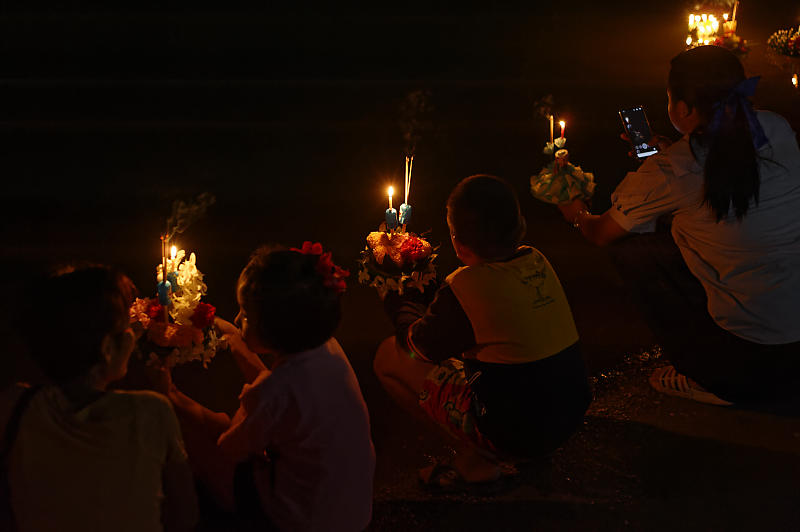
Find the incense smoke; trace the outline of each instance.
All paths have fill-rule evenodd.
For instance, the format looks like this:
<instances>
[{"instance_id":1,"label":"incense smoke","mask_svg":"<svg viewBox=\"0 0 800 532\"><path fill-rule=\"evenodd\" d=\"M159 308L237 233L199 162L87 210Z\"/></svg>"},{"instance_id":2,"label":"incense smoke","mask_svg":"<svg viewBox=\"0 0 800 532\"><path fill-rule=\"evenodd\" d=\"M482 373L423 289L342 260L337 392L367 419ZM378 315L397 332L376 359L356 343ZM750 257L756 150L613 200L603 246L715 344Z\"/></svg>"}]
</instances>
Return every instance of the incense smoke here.
<instances>
[{"instance_id":1,"label":"incense smoke","mask_svg":"<svg viewBox=\"0 0 800 532\"><path fill-rule=\"evenodd\" d=\"M429 103L430 91L417 90L408 94L400 106L400 113L399 124L406 146L406 155L413 156L415 152L417 143L421 137L421 132L433 126L428 116L433 110L433 106Z\"/></svg>"},{"instance_id":2,"label":"incense smoke","mask_svg":"<svg viewBox=\"0 0 800 532\"><path fill-rule=\"evenodd\" d=\"M554 99L552 93L545 96L534 102L533 111L534 109L534 116L540 116L548 120L551 115L554 115L553 111L554 105Z\"/></svg>"},{"instance_id":3,"label":"incense smoke","mask_svg":"<svg viewBox=\"0 0 800 532\"><path fill-rule=\"evenodd\" d=\"M181 200L176 200L173 204L172 209L172 213L167 221L167 239L171 239L175 234L184 232L192 223L204 216L209 206L215 203L216 199L214 195L208 192L203 192L196 197L195 200L188 203Z\"/></svg>"}]
</instances>

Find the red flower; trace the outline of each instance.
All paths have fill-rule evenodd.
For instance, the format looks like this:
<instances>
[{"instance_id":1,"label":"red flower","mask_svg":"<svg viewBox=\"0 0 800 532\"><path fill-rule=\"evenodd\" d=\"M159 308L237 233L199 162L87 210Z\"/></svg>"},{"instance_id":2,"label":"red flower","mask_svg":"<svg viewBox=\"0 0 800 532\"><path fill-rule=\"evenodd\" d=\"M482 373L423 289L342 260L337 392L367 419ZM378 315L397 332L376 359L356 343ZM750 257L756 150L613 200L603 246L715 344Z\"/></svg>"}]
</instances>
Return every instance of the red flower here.
<instances>
[{"instance_id":1,"label":"red flower","mask_svg":"<svg viewBox=\"0 0 800 532\"><path fill-rule=\"evenodd\" d=\"M164 321L164 307L160 304L156 298L151 298L149 302L148 306L146 310L147 315L153 320L158 321Z\"/></svg>"},{"instance_id":2,"label":"red flower","mask_svg":"<svg viewBox=\"0 0 800 532\"><path fill-rule=\"evenodd\" d=\"M313 243L309 241L305 241L301 249L291 247L291 251L295 251L307 255L318 255L319 257L316 267L317 272L324 278L324 286L332 288L338 293L343 293L346 288L346 284L344 280L350 272L341 268L333 263L331 252L323 253L323 249L321 243Z\"/></svg>"},{"instance_id":3,"label":"red flower","mask_svg":"<svg viewBox=\"0 0 800 532\"><path fill-rule=\"evenodd\" d=\"M190 319L192 323L196 328L201 329L208 327L213 323L216 310L214 306L206 303L199 302L193 314Z\"/></svg>"},{"instance_id":4,"label":"red flower","mask_svg":"<svg viewBox=\"0 0 800 532\"><path fill-rule=\"evenodd\" d=\"M426 241L418 237L413 236L409 236L402 244L400 248L400 255L404 262L416 262L424 259L430 255L432 251L431 245Z\"/></svg>"},{"instance_id":5,"label":"red flower","mask_svg":"<svg viewBox=\"0 0 800 532\"><path fill-rule=\"evenodd\" d=\"M341 268L333 263L331 251L321 255L316 266L317 272L324 278L324 286L332 288L338 293L343 293L346 288L345 278L349 276L350 272Z\"/></svg>"},{"instance_id":6,"label":"red flower","mask_svg":"<svg viewBox=\"0 0 800 532\"><path fill-rule=\"evenodd\" d=\"M295 251L304 254L318 255L322 255L323 249L321 243L313 243L309 241L303 241L302 249L294 248L290 248L291 251Z\"/></svg>"}]
</instances>

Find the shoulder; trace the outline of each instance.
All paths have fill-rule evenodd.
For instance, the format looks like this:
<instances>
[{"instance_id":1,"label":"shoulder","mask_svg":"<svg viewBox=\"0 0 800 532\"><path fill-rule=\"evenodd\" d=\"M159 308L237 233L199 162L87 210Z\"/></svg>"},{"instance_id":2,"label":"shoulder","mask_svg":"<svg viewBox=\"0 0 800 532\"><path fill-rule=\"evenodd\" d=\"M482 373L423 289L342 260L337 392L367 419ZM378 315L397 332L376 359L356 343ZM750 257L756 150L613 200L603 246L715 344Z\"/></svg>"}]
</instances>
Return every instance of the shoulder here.
<instances>
[{"instance_id":1,"label":"shoulder","mask_svg":"<svg viewBox=\"0 0 800 532\"><path fill-rule=\"evenodd\" d=\"M145 411L155 413L165 414L169 413L174 415L172 406L168 399L162 394L152 391L145 390L129 391L116 390L108 394L105 403L111 407L132 411Z\"/></svg>"},{"instance_id":2,"label":"shoulder","mask_svg":"<svg viewBox=\"0 0 800 532\"><path fill-rule=\"evenodd\" d=\"M470 270L475 268L467 266L463 266L458 268L448 275L445 279L445 283L450 284L459 276L468 275Z\"/></svg>"},{"instance_id":3,"label":"shoulder","mask_svg":"<svg viewBox=\"0 0 800 532\"><path fill-rule=\"evenodd\" d=\"M765 134L769 140L770 144L780 143L781 141L790 142L796 145L796 138L795 133L787 119L776 113L769 111L760 110L756 112L758 120L764 130Z\"/></svg>"}]
</instances>

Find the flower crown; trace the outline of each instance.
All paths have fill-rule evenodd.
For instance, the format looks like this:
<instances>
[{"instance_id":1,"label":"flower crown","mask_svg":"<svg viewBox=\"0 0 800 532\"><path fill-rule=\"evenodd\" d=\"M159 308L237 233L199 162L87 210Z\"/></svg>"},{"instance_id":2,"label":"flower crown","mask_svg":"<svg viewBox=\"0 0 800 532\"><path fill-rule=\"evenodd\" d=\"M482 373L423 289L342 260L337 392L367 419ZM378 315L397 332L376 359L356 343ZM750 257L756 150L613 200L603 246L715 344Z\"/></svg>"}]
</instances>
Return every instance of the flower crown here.
<instances>
[{"instance_id":1,"label":"flower crown","mask_svg":"<svg viewBox=\"0 0 800 532\"><path fill-rule=\"evenodd\" d=\"M349 276L350 272L339 267L332 260L332 255L331 251L323 253L323 246L319 243L313 243L309 241L304 241L301 249L295 248L290 248L290 250L307 255L314 255L318 256L316 270L323 278L325 287L333 288L339 294L343 294L346 288L345 278Z\"/></svg>"}]
</instances>

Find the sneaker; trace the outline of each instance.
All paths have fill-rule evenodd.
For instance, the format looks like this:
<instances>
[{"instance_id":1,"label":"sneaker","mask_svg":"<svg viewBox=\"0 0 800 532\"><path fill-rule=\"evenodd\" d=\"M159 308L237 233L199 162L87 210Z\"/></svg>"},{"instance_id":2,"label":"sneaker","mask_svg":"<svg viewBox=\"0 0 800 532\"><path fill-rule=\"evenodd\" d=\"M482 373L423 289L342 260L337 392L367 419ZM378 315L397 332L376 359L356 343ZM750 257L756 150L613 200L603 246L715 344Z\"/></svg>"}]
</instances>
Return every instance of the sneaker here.
<instances>
[{"instance_id":1,"label":"sneaker","mask_svg":"<svg viewBox=\"0 0 800 532\"><path fill-rule=\"evenodd\" d=\"M720 406L730 406L734 403L725 400L702 388L699 384L676 371L672 365L655 369L649 379L650 385L656 390L662 393L691 400L698 402Z\"/></svg>"}]
</instances>

